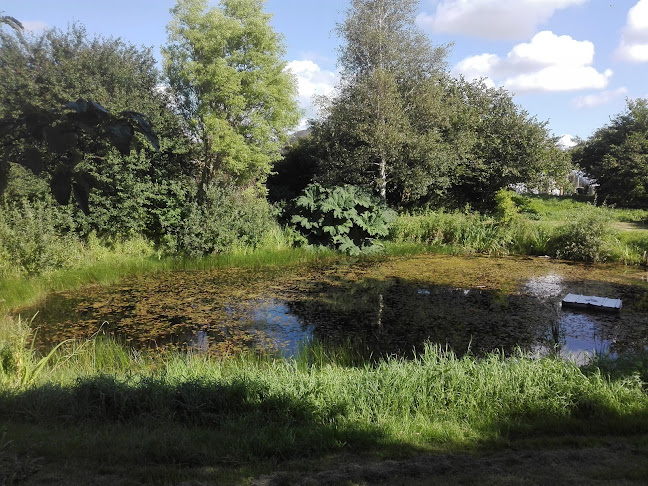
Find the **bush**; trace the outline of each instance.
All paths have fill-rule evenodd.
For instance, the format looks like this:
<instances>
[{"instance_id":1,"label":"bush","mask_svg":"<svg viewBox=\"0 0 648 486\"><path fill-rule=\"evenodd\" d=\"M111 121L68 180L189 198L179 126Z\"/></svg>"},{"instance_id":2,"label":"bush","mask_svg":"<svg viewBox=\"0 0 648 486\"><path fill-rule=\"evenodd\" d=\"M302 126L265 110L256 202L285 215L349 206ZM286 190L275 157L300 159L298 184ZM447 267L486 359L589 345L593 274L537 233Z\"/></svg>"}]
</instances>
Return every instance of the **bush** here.
<instances>
[{"instance_id":1,"label":"bush","mask_svg":"<svg viewBox=\"0 0 648 486\"><path fill-rule=\"evenodd\" d=\"M237 189L234 185L220 181L211 184L206 188L205 199L201 206L195 201L188 205L182 221L174 234L171 233L167 239L165 249L170 252L175 252L191 256L199 256L246 248L254 249L262 245L278 228L272 207L263 199L253 194Z\"/></svg>"},{"instance_id":2,"label":"bush","mask_svg":"<svg viewBox=\"0 0 648 486\"><path fill-rule=\"evenodd\" d=\"M612 233L609 225L610 217L603 209L592 206L586 206L573 220L558 227L548 244L551 253L558 258L576 261L598 262L608 260L609 256Z\"/></svg>"},{"instance_id":3,"label":"bush","mask_svg":"<svg viewBox=\"0 0 648 486\"><path fill-rule=\"evenodd\" d=\"M519 213L517 206L514 200L515 192L505 189L500 189L495 195L496 210L495 213L500 223L505 224L511 223Z\"/></svg>"},{"instance_id":4,"label":"bush","mask_svg":"<svg viewBox=\"0 0 648 486\"><path fill-rule=\"evenodd\" d=\"M295 226L307 239L310 244L329 246L352 255L374 251L380 247L376 243L376 238L388 235L388 224L395 215L393 211L384 206L381 201L355 186L348 185L326 188L319 184L315 183L307 186L300 197L296 198L291 221Z\"/></svg>"},{"instance_id":5,"label":"bush","mask_svg":"<svg viewBox=\"0 0 648 486\"><path fill-rule=\"evenodd\" d=\"M82 244L73 232L73 222L66 209L39 201L31 201L24 199L13 203L4 202L0 216L0 258L4 258L11 266L18 268L21 273L32 275L71 265L78 259Z\"/></svg>"}]
</instances>

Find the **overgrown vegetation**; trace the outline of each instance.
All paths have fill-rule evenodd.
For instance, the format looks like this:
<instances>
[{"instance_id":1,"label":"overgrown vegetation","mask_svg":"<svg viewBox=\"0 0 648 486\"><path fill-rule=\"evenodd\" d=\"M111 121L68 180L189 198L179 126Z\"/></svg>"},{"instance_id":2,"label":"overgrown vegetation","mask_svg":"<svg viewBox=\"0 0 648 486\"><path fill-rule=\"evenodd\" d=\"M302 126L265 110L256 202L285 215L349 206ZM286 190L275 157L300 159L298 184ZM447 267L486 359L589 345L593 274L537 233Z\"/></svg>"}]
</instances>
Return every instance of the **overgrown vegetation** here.
<instances>
[{"instance_id":1,"label":"overgrown vegetation","mask_svg":"<svg viewBox=\"0 0 648 486\"><path fill-rule=\"evenodd\" d=\"M394 221L390 230L390 238L397 242L413 242L447 246L459 252L463 251L499 255L514 254L545 255L568 260L595 262L618 262L628 264L637 264L645 262L644 252L648 249L648 235L641 229L643 222L648 215L645 211L618 210L607 206L595 206L590 202L579 202L571 198L523 196L500 192L498 210L491 216L468 210L463 211L427 211L401 215ZM622 229L614 225L623 222L635 222L639 228Z\"/></svg>"},{"instance_id":2,"label":"overgrown vegetation","mask_svg":"<svg viewBox=\"0 0 648 486\"><path fill-rule=\"evenodd\" d=\"M612 117L610 123L596 131L591 137L577 145L572 151L573 161L598 182L598 190L602 197L607 198L611 201L630 207L644 207L648 199L648 123L648 99L627 100L626 110Z\"/></svg>"},{"instance_id":3,"label":"overgrown vegetation","mask_svg":"<svg viewBox=\"0 0 648 486\"><path fill-rule=\"evenodd\" d=\"M31 36L14 17L0 16L0 203L0 484L22 481L38 470L38 457L103 472L119 467L134 469L147 481L146 468L162 467L161 483L184 468L282 461L348 451L401 455L413 451L477 450L527 439L647 434L646 354L610 360L603 356L582 369L570 362L517 355L458 356L431 345L413 359L382 358L368 363L349 346L335 350L313 342L292 360L251 353L217 360L195 352L146 353L102 335L80 342L63 342L44 353L37 352L30 322L4 313L43 298L49 291L116 282L125 275L237 265L253 268L339 261L387 247L387 254L427 251L541 255L591 262L646 263L648 211L617 209L593 200L518 195L506 189L516 183L537 191L563 186L571 161L545 126L513 102L508 92L448 77L445 64L449 46L432 46L415 24L416 0L352 0L346 21L340 24L342 82L305 139L285 148L288 132L298 122L295 81L284 68L282 37L272 30L261 0L223 0L214 8L205 0L177 0L165 50L165 73L158 72L152 52L115 38L90 37L80 24ZM639 100L627 104L629 109L572 152L575 161L597 178L608 201L640 206L645 199L646 102ZM375 302L379 326L385 301L381 292ZM264 184L275 163L268 198Z\"/></svg>"}]
</instances>

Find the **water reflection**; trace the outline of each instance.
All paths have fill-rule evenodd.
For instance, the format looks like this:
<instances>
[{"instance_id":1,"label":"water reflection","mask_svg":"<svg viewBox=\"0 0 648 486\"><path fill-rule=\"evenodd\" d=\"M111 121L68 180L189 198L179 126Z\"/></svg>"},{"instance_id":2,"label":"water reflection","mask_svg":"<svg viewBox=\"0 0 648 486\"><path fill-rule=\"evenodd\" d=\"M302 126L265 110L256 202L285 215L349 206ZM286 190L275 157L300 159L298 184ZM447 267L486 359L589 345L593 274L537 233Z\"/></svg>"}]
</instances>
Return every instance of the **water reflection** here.
<instances>
[{"instance_id":1,"label":"water reflection","mask_svg":"<svg viewBox=\"0 0 648 486\"><path fill-rule=\"evenodd\" d=\"M646 339L645 326L647 322L646 316L635 312L613 313L597 310L575 310L561 307L560 300L568 293L578 293L592 291L592 282L568 282L562 275L550 274L530 279L524 286L525 290L538 298L540 304L548 305L553 309L554 315L547 330L534 351L540 354L554 354L581 364L586 364L593 355L609 355L613 357L622 352L646 347L648 343ZM602 287L598 285L599 291L617 293L606 297L617 298L624 294L627 299L633 299L635 293L615 286Z\"/></svg>"},{"instance_id":2,"label":"water reflection","mask_svg":"<svg viewBox=\"0 0 648 486\"><path fill-rule=\"evenodd\" d=\"M315 340L334 346L354 346L373 359L388 355L411 356L420 351L426 342L438 343L460 355L469 352L477 356L496 350L508 355L520 349L535 354L554 354L583 362L593 353L617 353L644 348L648 343L648 288L639 276L622 276L624 270L514 259L476 259L441 256L422 256L379 264L278 274L261 271L180 272L128 279L116 286L86 289L83 295L59 293L51 295L39 308L36 324L42 326L37 336L44 348L70 337L84 338L92 335L104 321L104 329L136 348L180 348L221 355L252 349L292 356L305 341ZM625 299L620 315L561 309L560 301L567 292Z\"/></svg>"}]
</instances>

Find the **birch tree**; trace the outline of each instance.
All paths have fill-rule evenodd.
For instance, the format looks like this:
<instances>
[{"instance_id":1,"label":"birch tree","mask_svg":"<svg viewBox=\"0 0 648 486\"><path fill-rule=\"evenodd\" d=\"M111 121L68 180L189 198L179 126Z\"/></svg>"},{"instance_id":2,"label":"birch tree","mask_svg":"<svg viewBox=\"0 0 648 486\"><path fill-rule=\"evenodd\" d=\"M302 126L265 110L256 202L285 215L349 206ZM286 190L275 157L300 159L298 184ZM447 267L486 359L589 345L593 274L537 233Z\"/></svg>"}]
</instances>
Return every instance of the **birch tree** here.
<instances>
[{"instance_id":1,"label":"birch tree","mask_svg":"<svg viewBox=\"0 0 648 486\"><path fill-rule=\"evenodd\" d=\"M445 76L445 60L448 46L433 47L426 35L416 26L415 21L418 0L352 0L345 21L337 26L337 32L344 42L339 50L339 62L341 69L341 80L336 96L324 108L324 121L314 130L325 138L346 137L347 142L338 139L330 145L328 154L324 154L324 173L339 170L355 171L345 181L369 186L386 201L389 192L401 187L408 176L405 160L409 155L412 141L416 140L415 125L412 121L421 91L434 85ZM347 154L335 151L343 145ZM402 199L401 195L390 198Z\"/></svg>"}]
</instances>

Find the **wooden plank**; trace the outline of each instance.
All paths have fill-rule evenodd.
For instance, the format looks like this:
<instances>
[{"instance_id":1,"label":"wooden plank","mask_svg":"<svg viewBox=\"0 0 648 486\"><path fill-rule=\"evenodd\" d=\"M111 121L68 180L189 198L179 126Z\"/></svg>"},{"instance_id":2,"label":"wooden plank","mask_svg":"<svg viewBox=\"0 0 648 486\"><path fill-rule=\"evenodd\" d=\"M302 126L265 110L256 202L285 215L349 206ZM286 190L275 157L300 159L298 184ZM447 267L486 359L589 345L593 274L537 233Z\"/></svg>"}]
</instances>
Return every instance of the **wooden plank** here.
<instances>
[{"instance_id":1,"label":"wooden plank","mask_svg":"<svg viewBox=\"0 0 648 486\"><path fill-rule=\"evenodd\" d=\"M569 293L563 298L562 302L563 306L593 309L611 311L620 311L622 304L621 299L616 299L594 296L588 296L577 294L573 294Z\"/></svg>"}]
</instances>

